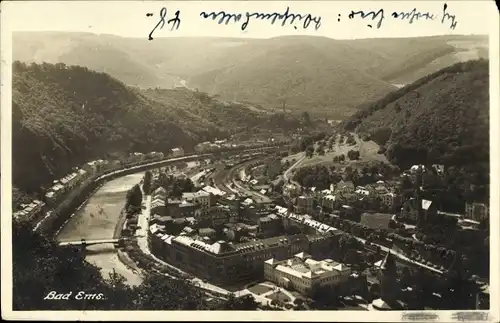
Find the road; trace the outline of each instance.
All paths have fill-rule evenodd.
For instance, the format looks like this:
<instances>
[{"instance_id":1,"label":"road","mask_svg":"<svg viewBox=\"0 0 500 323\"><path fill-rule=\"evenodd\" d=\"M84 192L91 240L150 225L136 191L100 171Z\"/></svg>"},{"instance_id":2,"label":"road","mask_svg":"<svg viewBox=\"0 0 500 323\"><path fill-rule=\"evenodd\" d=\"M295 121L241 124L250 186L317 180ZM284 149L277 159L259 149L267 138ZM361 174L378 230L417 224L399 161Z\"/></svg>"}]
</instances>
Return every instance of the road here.
<instances>
[{"instance_id":1,"label":"road","mask_svg":"<svg viewBox=\"0 0 500 323\"><path fill-rule=\"evenodd\" d=\"M283 173L284 180L287 181L289 180L289 175L293 169L297 167L306 157L305 154L291 166ZM298 185L298 183L295 184Z\"/></svg>"}]
</instances>

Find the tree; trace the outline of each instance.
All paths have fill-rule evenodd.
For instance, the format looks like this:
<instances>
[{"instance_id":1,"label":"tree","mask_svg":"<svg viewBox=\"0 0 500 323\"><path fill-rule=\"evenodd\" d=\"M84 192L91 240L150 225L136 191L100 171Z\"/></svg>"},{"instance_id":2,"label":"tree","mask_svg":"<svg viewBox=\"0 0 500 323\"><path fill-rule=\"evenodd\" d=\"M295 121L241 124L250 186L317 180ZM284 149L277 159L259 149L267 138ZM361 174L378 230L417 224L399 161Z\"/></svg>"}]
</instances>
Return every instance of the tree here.
<instances>
[{"instance_id":1,"label":"tree","mask_svg":"<svg viewBox=\"0 0 500 323\"><path fill-rule=\"evenodd\" d=\"M355 150L349 150L347 155L350 160L355 160L359 159L360 154L359 151Z\"/></svg>"},{"instance_id":2,"label":"tree","mask_svg":"<svg viewBox=\"0 0 500 323\"><path fill-rule=\"evenodd\" d=\"M302 119L305 125L309 125L311 124L311 120L308 112L306 111L302 113Z\"/></svg>"},{"instance_id":3,"label":"tree","mask_svg":"<svg viewBox=\"0 0 500 323\"><path fill-rule=\"evenodd\" d=\"M142 203L142 193L140 187L136 184L127 192L126 199L126 207L132 206L133 207L140 207Z\"/></svg>"},{"instance_id":4,"label":"tree","mask_svg":"<svg viewBox=\"0 0 500 323\"><path fill-rule=\"evenodd\" d=\"M151 171L146 171L144 177L143 184L143 188L144 194L149 195L151 192L151 187L152 175Z\"/></svg>"},{"instance_id":5,"label":"tree","mask_svg":"<svg viewBox=\"0 0 500 323\"><path fill-rule=\"evenodd\" d=\"M313 146L308 146L306 149L305 155L310 158L312 157L314 153L314 149Z\"/></svg>"}]
</instances>

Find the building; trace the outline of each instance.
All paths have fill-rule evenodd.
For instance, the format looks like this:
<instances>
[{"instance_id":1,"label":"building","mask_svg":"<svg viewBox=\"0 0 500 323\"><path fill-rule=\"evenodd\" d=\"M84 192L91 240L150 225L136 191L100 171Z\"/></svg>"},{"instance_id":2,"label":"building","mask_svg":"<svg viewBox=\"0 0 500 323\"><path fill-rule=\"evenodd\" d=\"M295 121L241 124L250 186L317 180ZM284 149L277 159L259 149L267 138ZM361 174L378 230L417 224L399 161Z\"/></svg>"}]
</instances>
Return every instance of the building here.
<instances>
[{"instance_id":1,"label":"building","mask_svg":"<svg viewBox=\"0 0 500 323\"><path fill-rule=\"evenodd\" d=\"M165 201L167 197L167 192L163 187L159 187L153 192L152 196L156 199L157 198L161 199Z\"/></svg>"},{"instance_id":2,"label":"building","mask_svg":"<svg viewBox=\"0 0 500 323\"><path fill-rule=\"evenodd\" d=\"M417 190L417 198L411 198L405 201L402 206L401 211L401 217L404 219L408 219L414 222L423 223L427 221L427 219L434 217L438 212L436 203L433 203L432 201L420 198L420 191Z\"/></svg>"},{"instance_id":3,"label":"building","mask_svg":"<svg viewBox=\"0 0 500 323\"><path fill-rule=\"evenodd\" d=\"M198 230L199 235L203 237L214 238L215 238L216 234L216 231L214 229L210 228L202 228Z\"/></svg>"},{"instance_id":4,"label":"building","mask_svg":"<svg viewBox=\"0 0 500 323\"><path fill-rule=\"evenodd\" d=\"M258 221L259 229L260 234L264 237L270 237L277 234L278 233L283 229L282 220L275 214L269 214L269 215L261 217L260 217Z\"/></svg>"},{"instance_id":5,"label":"building","mask_svg":"<svg viewBox=\"0 0 500 323\"><path fill-rule=\"evenodd\" d=\"M180 157L184 156L184 152L183 148L173 148L172 150L171 148L171 153L173 157Z\"/></svg>"},{"instance_id":6,"label":"building","mask_svg":"<svg viewBox=\"0 0 500 323\"><path fill-rule=\"evenodd\" d=\"M187 201L183 201L179 204L178 205L180 217L185 218L190 217L194 217L195 215L195 208L196 208L195 204L192 203Z\"/></svg>"},{"instance_id":7,"label":"building","mask_svg":"<svg viewBox=\"0 0 500 323\"><path fill-rule=\"evenodd\" d=\"M45 205L47 205L43 202L38 200L34 200L29 204L25 205L21 205L22 209L14 213L13 216L18 219L22 220L35 221L41 219L44 213Z\"/></svg>"},{"instance_id":8,"label":"building","mask_svg":"<svg viewBox=\"0 0 500 323\"><path fill-rule=\"evenodd\" d=\"M464 217L467 219L473 220L479 222L484 219L488 219L489 217L489 207L487 204L474 202L472 203L466 203L465 208L465 213Z\"/></svg>"},{"instance_id":9,"label":"building","mask_svg":"<svg viewBox=\"0 0 500 323\"><path fill-rule=\"evenodd\" d=\"M207 192L203 190L201 190L197 192L188 192L182 193L182 199L184 200L192 203L199 206L199 207L207 209L215 205L215 199L211 196L212 194Z\"/></svg>"},{"instance_id":10,"label":"building","mask_svg":"<svg viewBox=\"0 0 500 323\"><path fill-rule=\"evenodd\" d=\"M82 166L83 169L90 174L94 174L102 172L104 168L104 166L107 162L108 161L100 160L96 160L87 163Z\"/></svg>"},{"instance_id":11,"label":"building","mask_svg":"<svg viewBox=\"0 0 500 323\"><path fill-rule=\"evenodd\" d=\"M159 229L157 225L151 225L148 238L152 253L157 257L175 266L200 278L209 280L218 283L231 283L241 281L249 281L263 276L264 261L271 258L278 259L286 259L299 252L308 248L308 242L305 235L285 236L274 237L262 240L233 244L222 240L211 244L188 236L175 236L163 233Z\"/></svg>"},{"instance_id":12,"label":"building","mask_svg":"<svg viewBox=\"0 0 500 323\"><path fill-rule=\"evenodd\" d=\"M165 204L165 200L161 198L157 197L154 197L151 202L151 214L155 214L160 216L164 216L168 215L167 208Z\"/></svg>"},{"instance_id":13,"label":"building","mask_svg":"<svg viewBox=\"0 0 500 323\"><path fill-rule=\"evenodd\" d=\"M339 201L336 197L337 196L329 194L320 198L321 207L322 206L324 211L330 212L336 209L340 206L340 202Z\"/></svg>"},{"instance_id":14,"label":"building","mask_svg":"<svg viewBox=\"0 0 500 323\"><path fill-rule=\"evenodd\" d=\"M393 208L401 205L401 196L392 192L390 192L380 195L381 203L383 205L389 209L390 210Z\"/></svg>"},{"instance_id":15,"label":"building","mask_svg":"<svg viewBox=\"0 0 500 323\"><path fill-rule=\"evenodd\" d=\"M342 180L336 184L335 189L335 193L345 194L346 193L350 193L354 192L355 188L355 186L353 182L351 181L346 181Z\"/></svg>"},{"instance_id":16,"label":"building","mask_svg":"<svg viewBox=\"0 0 500 323\"><path fill-rule=\"evenodd\" d=\"M264 278L276 283L279 286L289 289L293 289L303 294L310 294L315 288L322 287L338 286L347 283L352 270L343 264L335 262L331 259L327 259L319 261L312 259L310 255L304 252L295 255L292 258L279 261L273 258L265 261L264 266Z\"/></svg>"},{"instance_id":17,"label":"building","mask_svg":"<svg viewBox=\"0 0 500 323\"><path fill-rule=\"evenodd\" d=\"M226 195L226 192L223 191L211 186L207 185L202 190L208 193L210 193L217 197L221 197Z\"/></svg>"},{"instance_id":18,"label":"building","mask_svg":"<svg viewBox=\"0 0 500 323\"><path fill-rule=\"evenodd\" d=\"M61 184L57 182L56 183L56 184L50 188L46 194L45 195L45 200L49 206L53 206L59 202L60 200L64 195L66 191L66 188Z\"/></svg>"},{"instance_id":19,"label":"building","mask_svg":"<svg viewBox=\"0 0 500 323\"><path fill-rule=\"evenodd\" d=\"M194 148L195 152L199 153L203 153L209 151L211 148L211 143L208 141L205 142L197 144Z\"/></svg>"},{"instance_id":20,"label":"building","mask_svg":"<svg viewBox=\"0 0 500 323\"><path fill-rule=\"evenodd\" d=\"M299 195L301 191L301 187L292 183L285 183L283 186L283 194L284 196L293 198Z\"/></svg>"},{"instance_id":21,"label":"building","mask_svg":"<svg viewBox=\"0 0 500 323\"><path fill-rule=\"evenodd\" d=\"M176 199L168 198L165 204L166 210L167 215L171 216L173 218L178 218L181 216L179 206L182 202L180 199Z\"/></svg>"},{"instance_id":22,"label":"building","mask_svg":"<svg viewBox=\"0 0 500 323\"><path fill-rule=\"evenodd\" d=\"M296 207L297 205L296 209L297 213L310 213L313 211L314 205L314 197L312 196L302 196L304 195L297 197Z\"/></svg>"}]
</instances>

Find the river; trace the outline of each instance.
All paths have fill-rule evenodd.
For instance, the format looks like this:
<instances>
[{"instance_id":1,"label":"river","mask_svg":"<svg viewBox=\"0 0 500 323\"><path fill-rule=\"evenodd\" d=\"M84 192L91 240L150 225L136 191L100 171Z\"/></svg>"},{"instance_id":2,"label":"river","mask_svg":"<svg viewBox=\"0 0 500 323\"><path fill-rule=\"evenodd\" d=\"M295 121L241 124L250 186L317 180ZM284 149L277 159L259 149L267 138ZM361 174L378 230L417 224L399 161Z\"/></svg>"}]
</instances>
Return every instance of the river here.
<instances>
[{"instance_id":1,"label":"river","mask_svg":"<svg viewBox=\"0 0 500 323\"><path fill-rule=\"evenodd\" d=\"M60 231L56 237L58 241L76 241L84 238L88 240L111 239L113 238L115 228L118 222L120 213L124 205L127 191L135 185L139 183L145 172L141 172L121 177L110 181L106 183L95 192L89 199L68 221ZM128 268L118 259L115 248L113 244L101 244L87 247L86 260L101 268L101 272L105 278L114 270L126 278L128 284L133 285L139 285L142 281L141 276ZM188 162L188 168L193 168L199 164L196 162Z\"/></svg>"},{"instance_id":2,"label":"river","mask_svg":"<svg viewBox=\"0 0 500 323\"><path fill-rule=\"evenodd\" d=\"M57 240L62 241L72 241L79 240L83 238L90 240L95 239L104 239L113 238L114 231L119 218L120 212L124 205L127 191L136 184L138 184L143 176L143 172L129 175L112 180L106 183L95 192L86 203L83 207L79 209L71 219L66 223L57 236ZM132 285L140 284L142 280L140 276L124 265L118 258L113 244L101 244L87 247L87 252L86 259L100 268L103 276L107 278L108 274L114 270L125 277L128 283Z\"/></svg>"}]
</instances>

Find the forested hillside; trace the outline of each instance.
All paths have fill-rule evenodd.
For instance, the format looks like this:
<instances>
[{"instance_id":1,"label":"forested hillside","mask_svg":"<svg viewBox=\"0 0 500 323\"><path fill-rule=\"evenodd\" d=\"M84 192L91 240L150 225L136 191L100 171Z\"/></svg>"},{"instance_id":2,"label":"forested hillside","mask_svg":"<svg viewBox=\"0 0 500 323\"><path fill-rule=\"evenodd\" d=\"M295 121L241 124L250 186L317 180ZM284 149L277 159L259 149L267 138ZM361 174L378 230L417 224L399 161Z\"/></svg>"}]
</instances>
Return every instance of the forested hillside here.
<instances>
[{"instance_id":1,"label":"forested hillside","mask_svg":"<svg viewBox=\"0 0 500 323\"><path fill-rule=\"evenodd\" d=\"M287 36L268 39L177 37L157 38L153 40L81 33L42 32L36 33L14 33L13 50L14 59L29 62L63 62L67 64L85 66L96 71L108 73L126 84L146 88L154 87L167 88L174 86L185 85L190 88L197 88L212 95L219 94L224 100L250 101L272 111L286 103L286 109L294 111L306 111L339 119L353 114L361 103L376 100L395 89L395 85L411 83L419 78L460 61L488 57L488 38L483 36L445 36L408 38L337 40L324 37L304 36Z\"/></svg>"},{"instance_id":2,"label":"forested hillside","mask_svg":"<svg viewBox=\"0 0 500 323\"><path fill-rule=\"evenodd\" d=\"M137 151L164 151L179 146L189 150L198 142L227 136L260 125L278 131L297 126L297 121L290 117L283 119L253 111L242 105L228 105L201 92L195 92L184 89L160 90L142 90L131 88L104 73L98 73L83 67L54 64L28 65L18 62L13 63L13 102L12 106L13 128L13 184L24 191L33 191L43 184L50 184L53 179L67 173L71 168L91 159Z\"/></svg>"},{"instance_id":3,"label":"forested hillside","mask_svg":"<svg viewBox=\"0 0 500 323\"><path fill-rule=\"evenodd\" d=\"M467 188L471 186L486 186L489 182L489 65L487 60L476 60L456 64L429 75L409 85L389 94L380 100L361 107L359 112L344 123L348 130L356 130L365 136L369 137L384 147L386 156L394 163L404 168L417 163L442 163L452 172L456 172L449 178L466 179L461 185ZM458 176L461 171L463 176Z\"/></svg>"}]
</instances>

